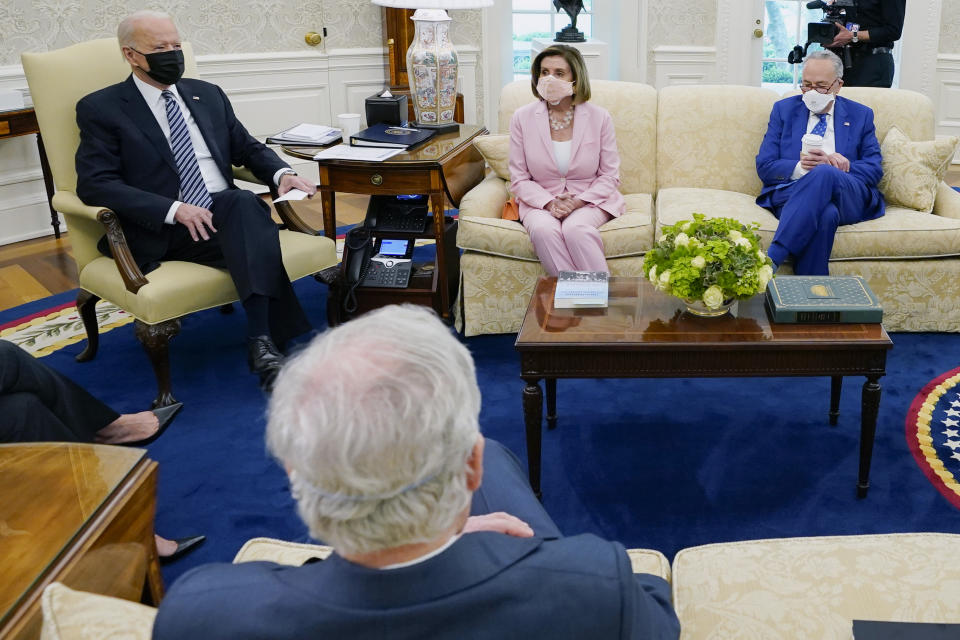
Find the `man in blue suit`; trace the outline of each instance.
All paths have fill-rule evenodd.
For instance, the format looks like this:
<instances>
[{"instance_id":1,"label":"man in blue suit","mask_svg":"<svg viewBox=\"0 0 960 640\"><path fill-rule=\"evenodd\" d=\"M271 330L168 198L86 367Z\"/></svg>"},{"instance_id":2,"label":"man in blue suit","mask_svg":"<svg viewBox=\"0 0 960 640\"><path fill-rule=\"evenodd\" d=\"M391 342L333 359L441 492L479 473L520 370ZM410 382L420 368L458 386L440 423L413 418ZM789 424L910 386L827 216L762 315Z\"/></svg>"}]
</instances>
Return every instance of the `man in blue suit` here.
<instances>
[{"instance_id":1,"label":"man in blue suit","mask_svg":"<svg viewBox=\"0 0 960 640\"><path fill-rule=\"evenodd\" d=\"M133 257L146 273L163 260L182 260L226 268L230 272L247 315L249 365L268 389L283 360L276 345L311 328L289 283L281 256L277 226L271 219L268 205L250 192L238 189L233 183L231 165L246 166L262 181L276 184L281 194L295 187L314 194L315 185L299 177L274 152L250 136L234 114L229 101L219 87L196 79L182 79L184 61L179 34L168 14L141 10L122 21L117 32L123 55L133 71L127 80L84 97L76 106L81 139L76 156L78 196L88 204L106 207L116 212ZM108 255L108 245L103 237L99 249Z\"/></svg>"},{"instance_id":2,"label":"man in blue suit","mask_svg":"<svg viewBox=\"0 0 960 640\"><path fill-rule=\"evenodd\" d=\"M284 366L271 399L267 431L267 447L286 469L298 509L313 536L333 546L334 554L324 561L293 567L264 562L202 566L180 577L162 601L153 630L155 640L348 638L352 640L375 639L555 638L652 639L678 638L679 630L667 583L657 576L633 573L623 546L589 535L563 537L532 493L515 456L497 442L484 439L478 428L480 394L470 353L429 309L409 305L385 307L324 333Z\"/></svg>"},{"instance_id":3,"label":"man in blue suit","mask_svg":"<svg viewBox=\"0 0 960 640\"><path fill-rule=\"evenodd\" d=\"M829 50L810 53L803 69L802 94L778 101L773 108L767 130L756 158L757 171L764 185L756 204L771 211L780 221L768 253L777 267L792 255L795 274L800 275L828 275L828 263L837 227L879 217L884 214L884 200L877 187L882 175L881 156L871 108L836 95L842 86L842 61ZM805 136L813 143L807 153L801 154Z\"/></svg>"}]
</instances>

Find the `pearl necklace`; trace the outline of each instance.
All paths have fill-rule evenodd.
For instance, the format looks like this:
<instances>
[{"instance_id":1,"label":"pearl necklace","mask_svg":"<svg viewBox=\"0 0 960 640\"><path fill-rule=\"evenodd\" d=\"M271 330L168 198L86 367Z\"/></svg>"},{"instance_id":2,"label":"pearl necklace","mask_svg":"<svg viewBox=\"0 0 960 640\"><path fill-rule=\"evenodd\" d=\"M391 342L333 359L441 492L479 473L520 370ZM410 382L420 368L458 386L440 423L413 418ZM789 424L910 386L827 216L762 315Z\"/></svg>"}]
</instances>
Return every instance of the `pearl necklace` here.
<instances>
[{"instance_id":1,"label":"pearl necklace","mask_svg":"<svg viewBox=\"0 0 960 640\"><path fill-rule=\"evenodd\" d=\"M548 114L551 128L555 131L559 131L569 126L573 120L574 114L574 107L572 107L561 117L556 117L553 111L549 111Z\"/></svg>"}]
</instances>

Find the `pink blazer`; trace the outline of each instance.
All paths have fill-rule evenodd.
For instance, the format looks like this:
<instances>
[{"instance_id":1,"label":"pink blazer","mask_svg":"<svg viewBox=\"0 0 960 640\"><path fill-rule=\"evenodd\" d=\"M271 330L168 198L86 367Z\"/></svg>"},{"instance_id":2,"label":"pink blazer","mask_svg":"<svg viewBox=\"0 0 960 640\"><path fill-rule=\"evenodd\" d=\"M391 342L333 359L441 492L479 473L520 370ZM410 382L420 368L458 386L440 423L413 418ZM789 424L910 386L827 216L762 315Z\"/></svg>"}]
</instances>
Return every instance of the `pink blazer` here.
<instances>
[{"instance_id":1,"label":"pink blazer","mask_svg":"<svg viewBox=\"0 0 960 640\"><path fill-rule=\"evenodd\" d=\"M520 221L531 209L542 209L558 195L566 191L616 217L621 215L625 209L624 198L618 189L620 184L619 171L620 162L612 119L608 111L589 102L576 105L569 167L565 178L556 166L546 104L543 100L523 106L516 110L511 119L509 164L511 177L511 191L518 203Z\"/></svg>"}]
</instances>

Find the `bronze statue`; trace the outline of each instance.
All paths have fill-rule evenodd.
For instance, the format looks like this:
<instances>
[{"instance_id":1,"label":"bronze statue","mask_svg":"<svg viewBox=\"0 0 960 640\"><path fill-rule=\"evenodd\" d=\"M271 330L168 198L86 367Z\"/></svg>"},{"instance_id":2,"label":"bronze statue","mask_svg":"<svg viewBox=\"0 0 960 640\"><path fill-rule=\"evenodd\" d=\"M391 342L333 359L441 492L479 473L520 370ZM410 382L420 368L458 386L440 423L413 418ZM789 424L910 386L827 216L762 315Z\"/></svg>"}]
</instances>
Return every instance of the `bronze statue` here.
<instances>
[{"instance_id":1,"label":"bronze statue","mask_svg":"<svg viewBox=\"0 0 960 640\"><path fill-rule=\"evenodd\" d=\"M566 27L556 34L555 42L585 42L585 35L576 28L578 13L584 9L583 0L553 0L553 4L557 11L564 11L570 18L571 24Z\"/></svg>"}]
</instances>

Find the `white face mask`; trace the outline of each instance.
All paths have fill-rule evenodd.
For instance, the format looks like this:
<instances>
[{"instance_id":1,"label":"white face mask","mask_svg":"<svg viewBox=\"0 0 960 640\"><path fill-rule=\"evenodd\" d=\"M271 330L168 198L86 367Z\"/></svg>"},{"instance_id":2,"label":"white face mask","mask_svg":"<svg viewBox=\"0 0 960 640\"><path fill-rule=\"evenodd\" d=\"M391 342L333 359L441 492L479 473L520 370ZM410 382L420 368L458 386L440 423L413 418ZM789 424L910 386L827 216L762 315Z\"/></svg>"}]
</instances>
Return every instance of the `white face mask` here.
<instances>
[{"instance_id":1,"label":"white face mask","mask_svg":"<svg viewBox=\"0 0 960 640\"><path fill-rule=\"evenodd\" d=\"M552 76L542 76L539 80L537 86L537 90L541 97L549 103L556 106L563 98L574 94L573 83L560 80Z\"/></svg>"},{"instance_id":2,"label":"white face mask","mask_svg":"<svg viewBox=\"0 0 960 640\"><path fill-rule=\"evenodd\" d=\"M802 95L802 100L806 107L813 113L818 114L823 112L829 108L835 97L833 93L822 94L814 90L810 90Z\"/></svg>"}]
</instances>

